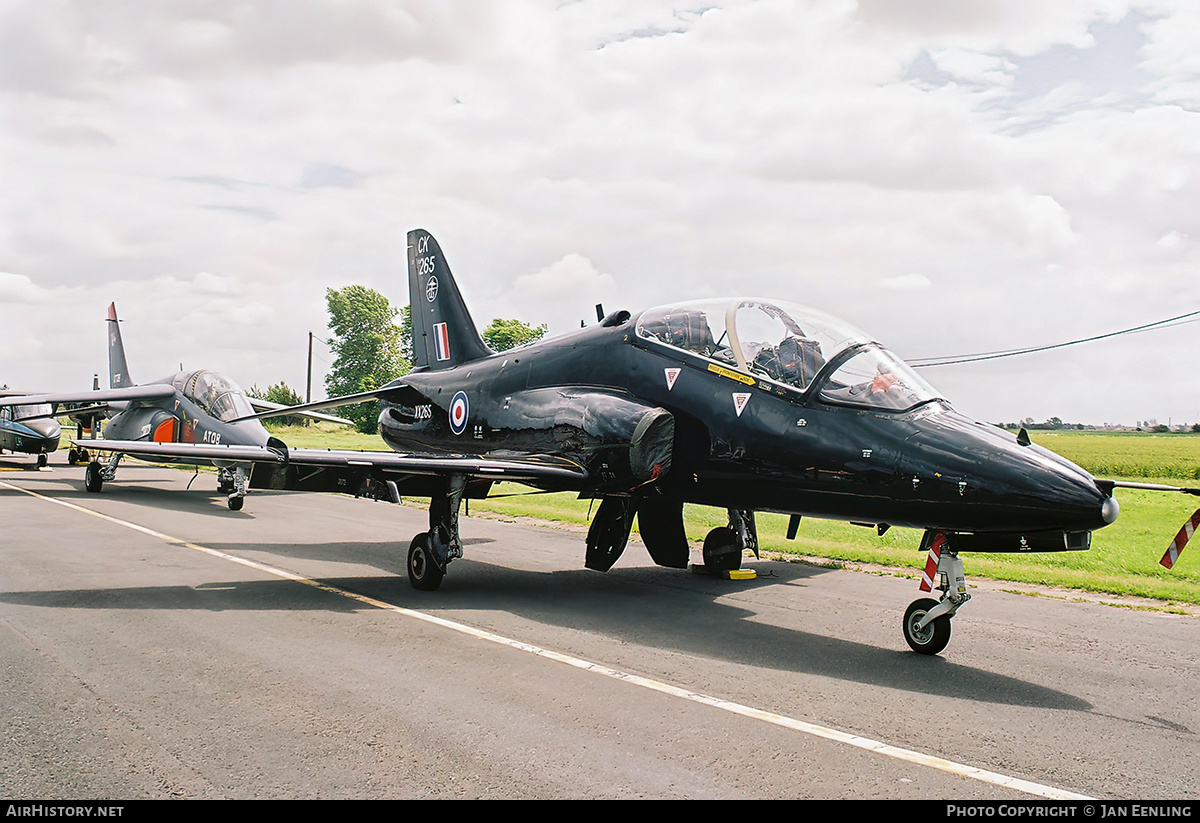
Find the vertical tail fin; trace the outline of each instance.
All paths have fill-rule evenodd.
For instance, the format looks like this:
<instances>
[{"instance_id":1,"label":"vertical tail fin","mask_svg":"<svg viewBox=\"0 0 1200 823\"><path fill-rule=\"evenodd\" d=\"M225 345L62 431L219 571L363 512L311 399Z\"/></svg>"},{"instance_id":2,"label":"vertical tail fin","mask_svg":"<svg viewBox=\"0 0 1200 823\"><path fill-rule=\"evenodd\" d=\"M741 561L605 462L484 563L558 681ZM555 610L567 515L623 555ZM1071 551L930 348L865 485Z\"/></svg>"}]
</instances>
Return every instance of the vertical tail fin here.
<instances>
[{"instance_id":1,"label":"vertical tail fin","mask_svg":"<svg viewBox=\"0 0 1200 823\"><path fill-rule=\"evenodd\" d=\"M107 321L108 325L108 342L109 376L110 388L122 388L131 387L135 385L129 377L125 354L115 307L115 303L111 303L108 309Z\"/></svg>"},{"instance_id":2,"label":"vertical tail fin","mask_svg":"<svg viewBox=\"0 0 1200 823\"><path fill-rule=\"evenodd\" d=\"M480 337L436 240L424 229L416 229L408 233L409 286L414 358L413 368L434 371L446 369L493 354Z\"/></svg>"}]
</instances>

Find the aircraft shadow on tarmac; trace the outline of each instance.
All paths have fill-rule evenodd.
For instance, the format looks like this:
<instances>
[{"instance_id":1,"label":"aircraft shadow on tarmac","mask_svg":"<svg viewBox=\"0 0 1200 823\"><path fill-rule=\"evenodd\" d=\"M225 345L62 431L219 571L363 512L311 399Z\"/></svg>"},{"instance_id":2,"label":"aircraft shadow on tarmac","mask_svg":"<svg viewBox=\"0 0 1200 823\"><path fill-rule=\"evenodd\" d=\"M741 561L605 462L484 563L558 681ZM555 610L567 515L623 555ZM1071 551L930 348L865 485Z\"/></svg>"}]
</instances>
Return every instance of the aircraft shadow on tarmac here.
<instances>
[{"instance_id":1,"label":"aircraft shadow on tarmac","mask_svg":"<svg viewBox=\"0 0 1200 823\"><path fill-rule=\"evenodd\" d=\"M980 670L932 657L751 621L755 612L713 600L729 592L714 579L651 567L618 569L605 575L586 570L536 572L471 561L458 564L454 584L433 595L412 590L401 572L369 577L323 578L319 581L399 606L434 613L469 611L510 613L535 621L609 637L622 642L733 663L815 675L916 693L989 703L1088 712L1092 704L1074 696L1005 675ZM167 586L12 592L0 593L0 603L50 608L201 610L321 610L350 613L366 607L350 599L285 580L228 580L197 587ZM769 585L824 571L775 563L780 578L756 581L755 585ZM210 545L222 551L245 553L249 547L244 544ZM309 546L313 553L337 556L333 546Z\"/></svg>"},{"instance_id":2,"label":"aircraft shadow on tarmac","mask_svg":"<svg viewBox=\"0 0 1200 823\"><path fill-rule=\"evenodd\" d=\"M195 484L201 487L182 490L173 487L178 479L168 477L138 476L132 471L130 481L108 484L101 494L87 492L81 472L40 473L34 479L54 482L53 497L85 506L110 497L121 502L149 508L211 516L216 514L237 519L253 519L253 512L228 510L227 495L212 488L216 475L201 473L196 477ZM33 491L47 491L35 486L24 486ZM255 494L276 494L273 492L258 492ZM10 490L0 489L0 494Z\"/></svg>"}]
</instances>

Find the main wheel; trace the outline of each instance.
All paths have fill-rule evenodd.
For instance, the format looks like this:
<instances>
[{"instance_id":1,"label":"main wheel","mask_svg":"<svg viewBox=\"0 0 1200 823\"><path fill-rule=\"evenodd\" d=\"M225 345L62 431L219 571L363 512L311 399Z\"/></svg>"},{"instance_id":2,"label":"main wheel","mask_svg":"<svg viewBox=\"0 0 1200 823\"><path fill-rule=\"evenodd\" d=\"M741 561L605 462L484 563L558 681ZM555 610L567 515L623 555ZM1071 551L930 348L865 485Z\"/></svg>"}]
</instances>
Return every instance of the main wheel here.
<instances>
[{"instance_id":1,"label":"main wheel","mask_svg":"<svg viewBox=\"0 0 1200 823\"><path fill-rule=\"evenodd\" d=\"M79 452L73 447L68 450L67 461L68 465L72 466L76 465L79 461Z\"/></svg>"},{"instance_id":2,"label":"main wheel","mask_svg":"<svg viewBox=\"0 0 1200 823\"><path fill-rule=\"evenodd\" d=\"M85 489L89 492L100 492L103 484L103 478L101 474L101 466L99 462L93 461L87 465L85 472Z\"/></svg>"},{"instance_id":3,"label":"main wheel","mask_svg":"<svg viewBox=\"0 0 1200 823\"><path fill-rule=\"evenodd\" d=\"M39 468L43 468L47 465L48 461L48 457L44 452L38 455L37 461L37 465Z\"/></svg>"},{"instance_id":4,"label":"main wheel","mask_svg":"<svg viewBox=\"0 0 1200 823\"><path fill-rule=\"evenodd\" d=\"M706 568L719 571L729 571L741 569L742 553L736 533L728 527L717 527L710 531L704 541L702 552L703 561Z\"/></svg>"},{"instance_id":5,"label":"main wheel","mask_svg":"<svg viewBox=\"0 0 1200 823\"><path fill-rule=\"evenodd\" d=\"M937 618L920 631L916 627L917 623L931 610L939 604L936 600L924 598L913 602L906 611L903 623L904 636L909 646L917 653L927 655L936 655L945 648L951 638L951 622L949 617L944 615Z\"/></svg>"},{"instance_id":6,"label":"main wheel","mask_svg":"<svg viewBox=\"0 0 1200 823\"><path fill-rule=\"evenodd\" d=\"M407 565L410 584L416 589L422 591L433 591L439 588L445 573L439 569L431 553L429 533L421 533L414 538L409 548Z\"/></svg>"}]
</instances>

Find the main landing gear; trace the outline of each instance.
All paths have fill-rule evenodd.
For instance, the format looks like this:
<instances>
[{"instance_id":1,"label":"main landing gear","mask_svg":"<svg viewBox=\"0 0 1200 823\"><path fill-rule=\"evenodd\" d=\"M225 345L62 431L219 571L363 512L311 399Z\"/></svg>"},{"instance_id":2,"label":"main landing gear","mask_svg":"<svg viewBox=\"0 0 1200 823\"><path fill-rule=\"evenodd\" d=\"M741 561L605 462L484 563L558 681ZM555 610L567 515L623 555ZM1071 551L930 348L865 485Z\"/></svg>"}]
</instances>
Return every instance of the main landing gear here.
<instances>
[{"instance_id":1,"label":"main landing gear","mask_svg":"<svg viewBox=\"0 0 1200 823\"><path fill-rule=\"evenodd\" d=\"M227 504L229 509L233 511L239 511L243 508L246 491L247 477L245 467L238 465L232 469L225 467L218 467L218 492L228 494Z\"/></svg>"},{"instance_id":2,"label":"main landing gear","mask_svg":"<svg viewBox=\"0 0 1200 823\"><path fill-rule=\"evenodd\" d=\"M707 569L718 571L731 571L740 569L745 550L751 550L755 556L759 557L757 534L753 510L728 509L729 521L727 526L715 528L709 532L705 538L702 550L703 563Z\"/></svg>"},{"instance_id":3,"label":"main landing gear","mask_svg":"<svg viewBox=\"0 0 1200 823\"><path fill-rule=\"evenodd\" d=\"M87 492L97 493L101 491L104 482L114 480L116 469L122 457L119 452L111 456L106 465L94 460L88 463L85 472L85 488Z\"/></svg>"},{"instance_id":4,"label":"main landing gear","mask_svg":"<svg viewBox=\"0 0 1200 823\"><path fill-rule=\"evenodd\" d=\"M915 601L906 610L902 624L905 640L913 651L925 655L936 655L945 648L951 638L951 619L960 607L972 598L966 589L963 562L949 546L949 536L942 533L926 532L921 548L928 548L929 556L921 585L922 591L932 591L935 578L942 593L940 600L922 598Z\"/></svg>"},{"instance_id":5,"label":"main landing gear","mask_svg":"<svg viewBox=\"0 0 1200 823\"><path fill-rule=\"evenodd\" d=\"M440 587L450 561L463 555L458 525L459 509L465 488L465 476L457 474L448 477L447 493L431 498L429 516L430 530L415 536L408 550L407 567L410 584L417 590L432 591Z\"/></svg>"}]
</instances>

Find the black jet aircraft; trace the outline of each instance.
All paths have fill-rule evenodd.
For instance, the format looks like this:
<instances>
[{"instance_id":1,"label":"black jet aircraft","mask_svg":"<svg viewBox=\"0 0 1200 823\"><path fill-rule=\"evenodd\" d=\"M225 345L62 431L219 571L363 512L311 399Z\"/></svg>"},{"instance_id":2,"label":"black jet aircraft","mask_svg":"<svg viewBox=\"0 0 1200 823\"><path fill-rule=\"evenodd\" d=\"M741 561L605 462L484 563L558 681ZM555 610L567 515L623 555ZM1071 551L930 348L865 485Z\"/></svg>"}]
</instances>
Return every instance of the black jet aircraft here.
<instances>
[{"instance_id":1,"label":"black jet aircraft","mask_svg":"<svg viewBox=\"0 0 1200 823\"><path fill-rule=\"evenodd\" d=\"M61 436L61 427L48 404L28 404L21 400L22 405L0 406L0 454L5 450L16 453L35 455L38 468L47 466L49 454L57 450ZM0 392L0 397L21 396L20 392Z\"/></svg>"},{"instance_id":2,"label":"black jet aircraft","mask_svg":"<svg viewBox=\"0 0 1200 823\"><path fill-rule=\"evenodd\" d=\"M462 498L486 497L501 465L541 490L571 490L601 501L587 536L585 566L605 572L624 551L635 515L650 557L661 566L685 568L691 555L682 517L685 502L727 509L729 523L708 533L701 550L706 567L736 570L746 550L758 553L755 511L791 514L787 537L793 538L802 516L839 519L886 530L893 525L921 529L929 558L922 590L940 589L941 599L920 598L906 610L903 634L915 652L936 655L950 640L950 619L969 599L960 552L1086 551L1093 531L1114 522L1119 512L1112 481L1103 481L1028 439L964 417L899 358L859 330L822 312L779 300L747 298L683 302L633 314L621 310L602 317L595 326L498 354L482 342L438 244L426 230L408 234L408 272L415 363L412 372L379 390L296 407L292 412L378 398L380 435L412 468L402 475L363 467L360 472L388 479L393 493L430 497L429 530L415 536L408 550L408 576L416 589L437 589L451 560L463 556L457 517ZM282 464L256 467L253 485L333 491L334 471L319 477ZM479 471L471 462L487 459L494 465Z\"/></svg>"},{"instance_id":3,"label":"black jet aircraft","mask_svg":"<svg viewBox=\"0 0 1200 823\"><path fill-rule=\"evenodd\" d=\"M48 420L55 428L52 452L58 443L56 413L88 420L94 433L102 418L109 417L102 438L78 439L69 453L68 462L86 462L85 489L98 493L105 482L114 480L119 462L126 455L157 462L212 466L218 469L218 490L228 494L229 509L241 510L253 461L278 461L287 448L255 420L236 420L256 411L282 408L279 404L249 398L234 382L216 372L205 370L183 371L152 383L137 385L130 380L115 305L109 305L108 316L109 390L0 397L0 430L6 437L10 426L41 427L49 431ZM307 416L343 423L351 421L309 412ZM109 453L107 461L92 460L91 452Z\"/></svg>"}]
</instances>

